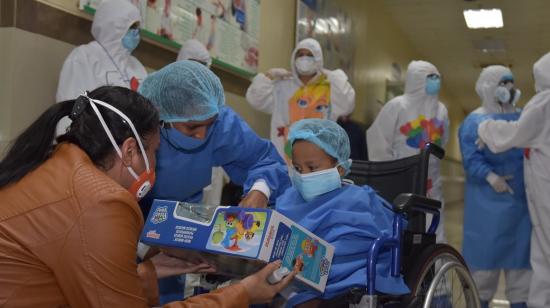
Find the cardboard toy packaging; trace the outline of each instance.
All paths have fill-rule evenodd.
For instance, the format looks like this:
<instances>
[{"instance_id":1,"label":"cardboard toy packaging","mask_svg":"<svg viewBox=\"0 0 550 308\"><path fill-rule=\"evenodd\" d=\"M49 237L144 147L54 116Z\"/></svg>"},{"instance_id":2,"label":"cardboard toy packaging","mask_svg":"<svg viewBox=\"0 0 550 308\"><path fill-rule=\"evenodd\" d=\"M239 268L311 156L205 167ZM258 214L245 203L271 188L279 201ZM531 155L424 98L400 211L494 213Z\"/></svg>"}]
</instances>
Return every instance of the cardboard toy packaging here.
<instances>
[{"instance_id":1,"label":"cardboard toy packaging","mask_svg":"<svg viewBox=\"0 0 550 308\"><path fill-rule=\"evenodd\" d=\"M141 238L142 243L158 247L167 254L194 262L207 262L216 267L218 273L234 277L243 277L259 270L267 263L280 259L283 266L290 270L297 266L301 272L295 277L298 282L319 292L324 292L335 248L325 241L274 210L207 205L173 201L155 200L145 224Z\"/></svg>"}]
</instances>

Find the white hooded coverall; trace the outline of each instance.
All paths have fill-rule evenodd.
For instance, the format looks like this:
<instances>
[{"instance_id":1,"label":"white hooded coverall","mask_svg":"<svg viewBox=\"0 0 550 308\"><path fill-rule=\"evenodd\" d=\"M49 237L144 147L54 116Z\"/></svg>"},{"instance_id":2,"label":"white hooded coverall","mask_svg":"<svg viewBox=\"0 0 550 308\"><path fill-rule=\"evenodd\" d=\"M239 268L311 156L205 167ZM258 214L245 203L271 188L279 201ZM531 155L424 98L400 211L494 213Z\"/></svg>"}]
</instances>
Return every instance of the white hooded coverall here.
<instances>
[{"instance_id":1,"label":"white hooded coverall","mask_svg":"<svg viewBox=\"0 0 550 308\"><path fill-rule=\"evenodd\" d=\"M280 155L284 158L290 158L285 153L285 145L289 126L299 120L306 118L322 118L336 121L341 116L350 114L353 110L355 105L355 92L349 82L345 73L339 69L332 71L323 68L323 57L321 47L315 39L307 38L298 43L291 56L292 77L276 80L271 80L262 73L258 74L253 80L246 94L247 101L253 108L272 115L270 136ZM305 85L300 80L295 64L295 57L299 49L306 49L312 52L317 67L317 75ZM329 87L326 87L328 81Z\"/></svg>"},{"instance_id":2,"label":"white hooded coverall","mask_svg":"<svg viewBox=\"0 0 550 308\"><path fill-rule=\"evenodd\" d=\"M550 307L550 120L550 53L547 53L534 64L533 70L537 94L527 103L518 121L489 120L482 122L477 130L480 138L490 150L496 153L502 152L515 147L526 149L526 159L524 159L524 171L528 205L532 224L531 249L530 261L533 271L529 292L528 307L535 308Z\"/></svg>"},{"instance_id":3,"label":"white hooded coverall","mask_svg":"<svg viewBox=\"0 0 550 308\"><path fill-rule=\"evenodd\" d=\"M386 103L371 126L367 131L367 142L370 161L381 161L394 160L418 154L425 144L429 142L443 147L447 144L449 123L447 109L438 99L438 95L428 95L425 89L427 76L431 74L440 75L436 67L430 63L423 61L412 61L408 67L406 78L404 95L396 97ZM443 219L443 195L440 174L439 159L431 157L429 165L428 178L428 197L442 201L439 225L437 231L437 242L445 242ZM427 219L428 225L432 219Z\"/></svg>"},{"instance_id":4,"label":"white hooded coverall","mask_svg":"<svg viewBox=\"0 0 550 308\"><path fill-rule=\"evenodd\" d=\"M103 85L120 86L136 90L147 75L145 68L122 44L122 39L134 23L141 22L140 11L128 1L120 0L109 0L101 3L95 14L92 25L91 32L95 40L87 44L76 47L69 55L63 65L60 76L56 98L57 102L74 99L85 91L91 91Z\"/></svg>"}]
</instances>

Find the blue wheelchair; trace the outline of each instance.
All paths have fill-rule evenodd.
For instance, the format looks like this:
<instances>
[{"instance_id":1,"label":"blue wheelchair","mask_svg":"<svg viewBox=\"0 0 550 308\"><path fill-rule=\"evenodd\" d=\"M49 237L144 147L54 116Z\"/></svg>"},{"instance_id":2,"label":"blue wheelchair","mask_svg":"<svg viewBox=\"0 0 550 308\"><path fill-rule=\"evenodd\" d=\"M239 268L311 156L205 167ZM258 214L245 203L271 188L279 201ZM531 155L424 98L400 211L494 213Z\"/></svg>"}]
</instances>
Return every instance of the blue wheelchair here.
<instances>
[{"instance_id":1,"label":"blue wheelchair","mask_svg":"<svg viewBox=\"0 0 550 308\"><path fill-rule=\"evenodd\" d=\"M474 282L465 262L460 253L447 244L435 244L435 231L438 225L441 202L426 197L429 159L443 159L444 150L433 144L427 144L420 154L398 160L381 162L361 161L354 161L348 178L358 185L369 185L387 200L393 200L392 206L395 213L393 224L393 235L376 239L368 254L367 288L354 288L345 295L320 303L320 307L352 307L356 308L395 307L422 308L435 307L454 308L458 307L471 308L480 308L479 296ZM377 293L375 282L376 265L379 253L390 248L392 261L390 274L395 277L403 275L410 290L409 294L398 296ZM432 214L432 221L426 232L426 214Z\"/></svg>"}]
</instances>

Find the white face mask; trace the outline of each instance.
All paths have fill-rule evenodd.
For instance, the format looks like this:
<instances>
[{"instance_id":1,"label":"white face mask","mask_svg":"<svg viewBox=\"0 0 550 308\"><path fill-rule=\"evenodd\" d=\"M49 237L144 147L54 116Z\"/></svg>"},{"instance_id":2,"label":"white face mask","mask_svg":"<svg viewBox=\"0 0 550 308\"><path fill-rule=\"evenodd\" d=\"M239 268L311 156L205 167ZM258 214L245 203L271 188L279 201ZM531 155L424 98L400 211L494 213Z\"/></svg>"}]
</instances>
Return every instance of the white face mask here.
<instances>
[{"instance_id":1,"label":"white face mask","mask_svg":"<svg viewBox=\"0 0 550 308\"><path fill-rule=\"evenodd\" d=\"M314 57L310 56L301 56L295 60L295 65L297 70L300 75L304 75L307 76L312 75L316 73L317 69Z\"/></svg>"}]
</instances>

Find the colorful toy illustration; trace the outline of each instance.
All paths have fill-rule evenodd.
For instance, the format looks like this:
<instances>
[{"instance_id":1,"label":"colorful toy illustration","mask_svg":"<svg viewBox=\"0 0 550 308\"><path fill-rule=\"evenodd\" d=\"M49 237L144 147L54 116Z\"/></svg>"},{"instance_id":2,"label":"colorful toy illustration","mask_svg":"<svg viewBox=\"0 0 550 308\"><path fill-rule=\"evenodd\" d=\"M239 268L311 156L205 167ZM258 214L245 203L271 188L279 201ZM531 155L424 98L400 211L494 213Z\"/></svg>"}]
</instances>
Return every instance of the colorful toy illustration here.
<instances>
[{"instance_id":1,"label":"colorful toy illustration","mask_svg":"<svg viewBox=\"0 0 550 308\"><path fill-rule=\"evenodd\" d=\"M218 230L212 234L212 241L217 244L221 242L221 245L226 249L233 251L240 251L239 242L244 237L247 241L254 238L255 233L261 225L260 221L254 219L254 215L243 211L236 212L226 212L223 215L224 226L218 226ZM220 230L225 228L225 236Z\"/></svg>"},{"instance_id":2,"label":"colorful toy illustration","mask_svg":"<svg viewBox=\"0 0 550 308\"><path fill-rule=\"evenodd\" d=\"M312 258L315 254L318 248L318 242L317 240L313 240L309 238L306 239L301 242L301 247L304 254L308 257Z\"/></svg>"},{"instance_id":3,"label":"colorful toy illustration","mask_svg":"<svg viewBox=\"0 0 550 308\"><path fill-rule=\"evenodd\" d=\"M406 144L413 148L422 149L428 143L434 143L438 145L441 145L443 134L444 136L445 122L436 118L428 119L423 115L421 115L416 119L409 122L400 127L400 131L407 139Z\"/></svg>"}]
</instances>

